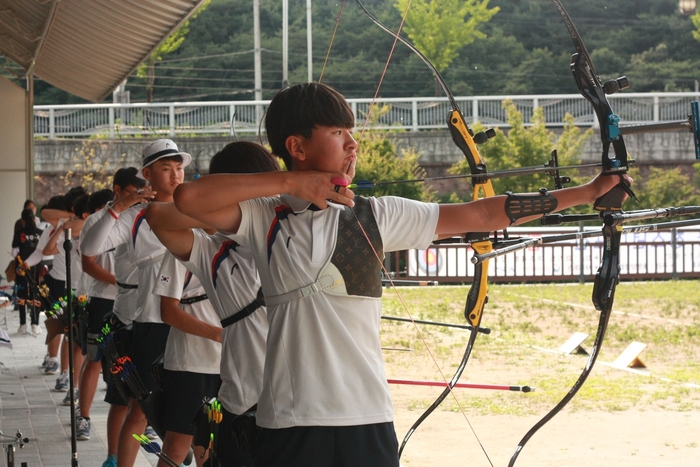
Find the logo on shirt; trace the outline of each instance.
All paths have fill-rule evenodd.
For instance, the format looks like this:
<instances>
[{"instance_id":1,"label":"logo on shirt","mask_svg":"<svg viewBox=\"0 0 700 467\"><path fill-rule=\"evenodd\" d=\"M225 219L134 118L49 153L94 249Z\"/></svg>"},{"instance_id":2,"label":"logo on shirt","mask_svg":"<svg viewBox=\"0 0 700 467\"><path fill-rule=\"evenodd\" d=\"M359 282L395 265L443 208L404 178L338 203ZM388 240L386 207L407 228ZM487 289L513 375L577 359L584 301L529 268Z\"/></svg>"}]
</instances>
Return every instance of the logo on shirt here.
<instances>
[{"instance_id":1,"label":"logo on shirt","mask_svg":"<svg viewBox=\"0 0 700 467\"><path fill-rule=\"evenodd\" d=\"M211 267L212 284L216 289L218 273L219 268L225 259L229 257L231 251L236 251L236 249L239 245L238 243L232 240L227 241L223 242L219 250L213 259Z\"/></svg>"},{"instance_id":2,"label":"logo on shirt","mask_svg":"<svg viewBox=\"0 0 700 467\"><path fill-rule=\"evenodd\" d=\"M171 277L163 275L160 278L160 282L169 283Z\"/></svg>"},{"instance_id":3,"label":"logo on shirt","mask_svg":"<svg viewBox=\"0 0 700 467\"><path fill-rule=\"evenodd\" d=\"M146 210L142 209L136 217L134 221L134 223L132 227L132 236L133 246L135 247L136 240L138 233L139 230L143 221L145 221Z\"/></svg>"},{"instance_id":4,"label":"logo on shirt","mask_svg":"<svg viewBox=\"0 0 700 467\"><path fill-rule=\"evenodd\" d=\"M289 207L285 205L281 205L274 208L276 216L271 225L268 234L267 239L267 243L268 263L270 263L272 252L272 247L281 228L280 222L287 219L291 215L296 215L296 213Z\"/></svg>"},{"instance_id":5,"label":"logo on shirt","mask_svg":"<svg viewBox=\"0 0 700 467\"><path fill-rule=\"evenodd\" d=\"M183 291L185 291L190 283L193 276L193 274L189 271L188 270L186 275L183 287Z\"/></svg>"}]
</instances>

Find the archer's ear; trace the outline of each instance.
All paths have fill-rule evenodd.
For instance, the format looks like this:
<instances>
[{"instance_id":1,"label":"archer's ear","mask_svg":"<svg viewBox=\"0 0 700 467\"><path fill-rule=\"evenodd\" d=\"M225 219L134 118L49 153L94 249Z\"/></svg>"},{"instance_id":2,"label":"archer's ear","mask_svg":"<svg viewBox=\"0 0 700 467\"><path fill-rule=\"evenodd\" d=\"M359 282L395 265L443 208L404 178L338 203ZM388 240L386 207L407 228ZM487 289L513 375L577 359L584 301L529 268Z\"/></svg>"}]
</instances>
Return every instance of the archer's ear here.
<instances>
[{"instance_id":1,"label":"archer's ear","mask_svg":"<svg viewBox=\"0 0 700 467\"><path fill-rule=\"evenodd\" d=\"M149 182L150 185L151 170L152 166L149 166L142 169L142 173L143 177Z\"/></svg>"},{"instance_id":2,"label":"archer's ear","mask_svg":"<svg viewBox=\"0 0 700 467\"><path fill-rule=\"evenodd\" d=\"M294 160L301 161L305 160L305 155L303 145L303 136L293 135L287 138L285 142L285 146L287 150L291 156Z\"/></svg>"}]
</instances>

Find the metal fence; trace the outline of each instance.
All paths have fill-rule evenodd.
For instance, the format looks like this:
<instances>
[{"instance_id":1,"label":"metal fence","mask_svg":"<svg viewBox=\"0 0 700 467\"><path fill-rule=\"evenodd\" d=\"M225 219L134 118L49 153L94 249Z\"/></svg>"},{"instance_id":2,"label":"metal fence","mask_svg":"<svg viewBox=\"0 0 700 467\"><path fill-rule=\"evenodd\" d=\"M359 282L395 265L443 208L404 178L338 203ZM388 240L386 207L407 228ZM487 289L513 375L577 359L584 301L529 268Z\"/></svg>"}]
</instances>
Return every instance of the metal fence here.
<instances>
[{"instance_id":1,"label":"metal fence","mask_svg":"<svg viewBox=\"0 0 700 467\"><path fill-rule=\"evenodd\" d=\"M589 281L593 279L602 261L603 244L601 238L590 238L553 244L545 244L511 253L491 260L489 264L489 280L493 282L510 282ZM623 234L620 252L621 280L648 280L700 278L700 229L695 227L664 232L630 233ZM473 280L474 268L470 260L474 253L467 244L441 244L432 246L427 250L411 250L392 253L387 260L391 272L394 277L408 280L435 281L442 283L454 283L469 282ZM511 235L542 236L557 233L569 233L577 229L513 229Z\"/></svg>"},{"instance_id":2,"label":"metal fence","mask_svg":"<svg viewBox=\"0 0 700 467\"><path fill-rule=\"evenodd\" d=\"M196 102L140 104L103 104L34 106L34 124L35 136L51 138L100 136L114 138L123 135L158 135L174 137L178 135L252 133L265 130L260 123L270 101L228 101L224 102ZM579 126L596 126L597 122L590 104L580 95L536 95L457 97L457 102L468 121L481 122L488 126L507 127L506 116L502 104L505 99L512 100L522 113L526 124L531 124L534 110L542 107L548 127L562 126L565 115L571 114ZM611 103L623 123L643 123L686 119L690 109L690 102L700 99L700 93L621 93L610 96ZM374 106L383 106L385 111L371 128L414 131L446 128L446 119L450 109L448 98L387 98L377 100ZM372 99L348 99L359 125L363 124L372 104Z\"/></svg>"}]
</instances>

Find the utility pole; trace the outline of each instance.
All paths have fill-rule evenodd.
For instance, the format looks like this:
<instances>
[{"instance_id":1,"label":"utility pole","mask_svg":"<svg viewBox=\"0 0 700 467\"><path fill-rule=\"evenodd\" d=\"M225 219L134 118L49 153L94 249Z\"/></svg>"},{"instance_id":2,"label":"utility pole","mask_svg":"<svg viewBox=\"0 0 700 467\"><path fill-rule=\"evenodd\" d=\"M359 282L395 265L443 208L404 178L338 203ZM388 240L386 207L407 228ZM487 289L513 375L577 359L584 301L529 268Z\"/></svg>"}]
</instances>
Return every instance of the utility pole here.
<instances>
[{"instance_id":1,"label":"utility pole","mask_svg":"<svg viewBox=\"0 0 700 467\"><path fill-rule=\"evenodd\" d=\"M255 99L257 101L261 101L262 99L261 52L260 23L260 0L254 0L253 4L254 6L254 77ZM262 106L256 106L256 119L259 123L262 117Z\"/></svg>"},{"instance_id":2,"label":"utility pole","mask_svg":"<svg viewBox=\"0 0 700 467\"><path fill-rule=\"evenodd\" d=\"M307 44L308 66L308 82L313 82L313 67L312 44L312 13L311 0L306 0L307 10Z\"/></svg>"},{"instance_id":3,"label":"utility pole","mask_svg":"<svg viewBox=\"0 0 700 467\"><path fill-rule=\"evenodd\" d=\"M254 71L255 75L254 77L255 81L254 85L255 89L255 100L262 100L261 52L260 9L260 0L254 0Z\"/></svg>"},{"instance_id":4,"label":"utility pole","mask_svg":"<svg viewBox=\"0 0 700 467\"><path fill-rule=\"evenodd\" d=\"M289 23L288 12L288 0L283 0L282 5L282 19L283 23L282 38L282 56L283 60L282 81L282 88L286 88L289 84L288 75L288 32L289 28L288 21Z\"/></svg>"}]
</instances>

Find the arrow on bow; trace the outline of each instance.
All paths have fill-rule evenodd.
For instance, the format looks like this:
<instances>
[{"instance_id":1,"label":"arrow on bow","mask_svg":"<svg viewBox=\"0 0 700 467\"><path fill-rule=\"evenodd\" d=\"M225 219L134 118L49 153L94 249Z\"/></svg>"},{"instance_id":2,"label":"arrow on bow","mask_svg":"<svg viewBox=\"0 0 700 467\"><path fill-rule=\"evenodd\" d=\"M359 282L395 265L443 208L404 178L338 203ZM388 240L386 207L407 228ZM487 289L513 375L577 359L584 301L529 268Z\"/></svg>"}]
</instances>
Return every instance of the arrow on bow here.
<instances>
[{"instance_id":1,"label":"arrow on bow","mask_svg":"<svg viewBox=\"0 0 700 467\"><path fill-rule=\"evenodd\" d=\"M561 179L567 178L565 184L571 180L566 177L559 177L558 171L565 169L576 169L596 167L602 167L601 163L580 164L560 167L553 162L557 152L554 150L552 158L549 162L541 166L522 167L491 172L484 172L465 174L443 176L427 177L415 179L384 181L379 181L375 182L367 180L363 180L347 185L351 189L371 189L375 187L389 185L447 180L470 178L473 179L486 180L543 173ZM561 182L557 184L557 189L562 188Z\"/></svg>"}]
</instances>

